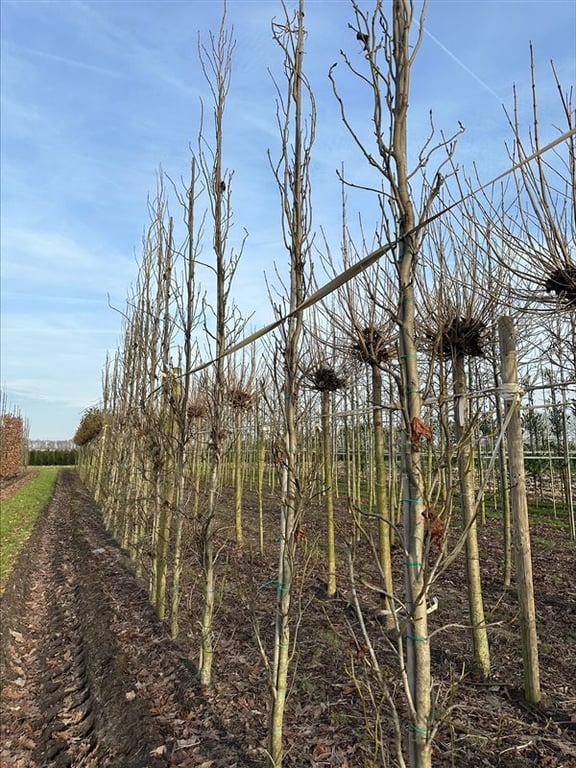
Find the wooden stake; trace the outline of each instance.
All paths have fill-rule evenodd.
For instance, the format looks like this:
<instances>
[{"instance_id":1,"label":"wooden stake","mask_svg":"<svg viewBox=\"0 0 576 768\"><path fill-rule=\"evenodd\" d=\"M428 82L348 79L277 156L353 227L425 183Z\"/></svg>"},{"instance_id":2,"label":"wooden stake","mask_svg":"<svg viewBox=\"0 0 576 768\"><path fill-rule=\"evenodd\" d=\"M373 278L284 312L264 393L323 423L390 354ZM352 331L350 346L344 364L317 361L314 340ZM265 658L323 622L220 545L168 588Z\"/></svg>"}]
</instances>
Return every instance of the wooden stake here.
<instances>
[{"instance_id":1,"label":"wooden stake","mask_svg":"<svg viewBox=\"0 0 576 768\"><path fill-rule=\"evenodd\" d=\"M518 378L514 327L512 319L505 315L498 320L505 412L510 415L507 430L510 488L511 494L517 589L518 593L524 677L525 697L528 702L536 704L541 700L539 665L538 653L529 525L524 464L524 456L520 410L520 390L518 386Z\"/></svg>"}]
</instances>

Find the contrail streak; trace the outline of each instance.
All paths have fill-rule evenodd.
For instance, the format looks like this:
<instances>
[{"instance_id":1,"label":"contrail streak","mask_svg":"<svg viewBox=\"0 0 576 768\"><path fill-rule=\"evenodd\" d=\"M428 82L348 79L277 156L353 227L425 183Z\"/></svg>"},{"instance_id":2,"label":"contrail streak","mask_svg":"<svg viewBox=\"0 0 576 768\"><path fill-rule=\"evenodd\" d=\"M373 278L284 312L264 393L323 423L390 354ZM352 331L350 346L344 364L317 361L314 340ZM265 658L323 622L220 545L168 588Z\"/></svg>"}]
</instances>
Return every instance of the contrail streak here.
<instances>
[{"instance_id":1,"label":"contrail streak","mask_svg":"<svg viewBox=\"0 0 576 768\"><path fill-rule=\"evenodd\" d=\"M425 32L436 44L440 48L469 75L487 91L502 104L502 99L492 88L468 67L451 51L442 43L429 31L425 29Z\"/></svg>"}]
</instances>

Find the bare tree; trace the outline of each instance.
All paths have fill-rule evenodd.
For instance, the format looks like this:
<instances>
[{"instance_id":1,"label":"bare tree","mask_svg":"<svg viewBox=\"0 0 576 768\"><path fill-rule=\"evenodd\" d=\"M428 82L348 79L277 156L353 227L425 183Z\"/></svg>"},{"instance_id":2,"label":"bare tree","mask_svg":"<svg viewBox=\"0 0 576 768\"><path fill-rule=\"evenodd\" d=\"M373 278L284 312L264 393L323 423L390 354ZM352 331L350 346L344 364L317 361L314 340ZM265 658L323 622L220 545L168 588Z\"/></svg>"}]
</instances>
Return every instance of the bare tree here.
<instances>
[{"instance_id":1,"label":"bare tree","mask_svg":"<svg viewBox=\"0 0 576 768\"><path fill-rule=\"evenodd\" d=\"M340 288L337 294L342 310L324 309L330 321L339 334L342 353L348 353L349 363L368 369L366 406L370 408L372 419L372 437L374 460L373 496L378 528L378 543L379 565L384 576L384 589L388 611L387 618L390 628L393 624L393 603L394 587L392 573L391 549L393 524L398 522L394 517L391 501L389 497L387 475L390 471L391 462L386 457L384 433L385 395L385 383L396 357L397 327L389 308L393 299L393 284L381 264L376 264L363 272L354 283L348 283ZM348 241L347 227L344 225L343 264L346 269L357 255L353 243ZM335 265L329 262L330 268L335 271Z\"/></svg>"},{"instance_id":2,"label":"bare tree","mask_svg":"<svg viewBox=\"0 0 576 768\"><path fill-rule=\"evenodd\" d=\"M576 241L576 112L574 108L572 89L564 90L552 63L552 70L559 97L559 125L563 124L565 139L552 153L537 154L542 148L541 135L542 127L539 113L537 84L533 52L531 48L531 78L532 92L531 119L527 133L521 118L519 98L515 88L512 110L508 117L513 139L508 155L514 164L519 164L514 174L515 192L515 204L503 222L502 236L507 247L506 265L517 278L515 285L516 300L533 309L547 308L573 317L576 310L576 262L574 258L574 248ZM525 162L533 153L537 155L531 162ZM573 358L576 357L576 349L572 346Z\"/></svg>"},{"instance_id":3,"label":"bare tree","mask_svg":"<svg viewBox=\"0 0 576 768\"><path fill-rule=\"evenodd\" d=\"M358 3L352 0L355 22L352 28L361 47L361 64L357 66L344 56L348 68L365 87L372 102L372 118L375 147L368 147L349 119L344 102L336 86L334 67L330 75L341 110L342 118L351 136L370 167L376 171L385 187L379 195L382 209L390 213L387 235L388 242L397 243L393 251L397 284L395 313L399 332L399 395L405 426L405 437L402 453L404 523L406 554L406 604L409 620L406 637L408 674L407 702L410 714L410 732L409 747L411 765L423 768L431 764L432 713L431 704L430 649L427 625L427 586L424 473L421 458L421 437L430 430L421 418L422 404L415 317L415 272L423 233L417 228L418 222L426 219L434 197L439 193L443 179L438 167L431 181L427 182L426 170L435 149L444 148L446 163L454 148L453 139L434 141L434 125L413 167L409 168L407 124L411 70L423 36L425 3L421 14L415 39L411 39L414 14L413 3L408 0L393 0L390 18L386 13L382 0L377 0L371 13L364 12ZM418 212L415 205L412 184L419 174L424 195Z\"/></svg>"},{"instance_id":4,"label":"bare tree","mask_svg":"<svg viewBox=\"0 0 576 768\"><path fill-rule=\"evenodd\" d=\"M280 529L280 546L273 660L269 668L271 703L268 753L270 765L279 768L283 761L283 727L291 649L291 611L297 528L301 513L301 488L298 476L298 411L300 380L299 357L303 327L303 314L299 307L304 300L306 288L306 269L311 242L311 223L309 175L311 151L315 129L315 108L311 90L303 70L305 34L304 23L304 0L299 0L298 8L291 19L285 5L283 20L272 22L273 36L283 52L286 96L278 89L278 121L282 144L280 160L272 164L281 199L284 241L289 257L290 278L287 301L289 317L281 333L282 356L281 379L283 426L284 432L282 443L278 447L282 469L281 488L282 495Z\"/></svg>"},{"instance_id":5,"label":"bare tree","mask_svg":"<svg viewBox=\"0 0 576 768\"><path fill-rule=\"evenodd\" d=\"M317 314L313 321L303 365L303 376L311 388L320 394L320 427L322 443L322 469L323 478L322 493L324 500L326 515L326 551L327 573L327 595L332 598L336 593L336 545L334 512L335 484L337 480L334 474L333 422L332 413L335 394L347 386L347 372L336 345L334 328L321 328Z\"/></svg>"},{"instance_id":6,"label":"bare tree","mask_svg":"<svg viewBox=\"0 0 576 768\"><path fill-rule=\"evenodd\" d=\"M209 46L200 44L199 50L201 65L213 98L213 147L209 143L203 125L199 135L198 163L208 196L212 223L212 244L215 262L216 294L215 307L206 306L205 330L212 343L213 370L204 393L208 407L210 435L210 467L207 488L207 504L202 520L197 521L201 532L200 539L202 548L201 559L204 575L204 606L201 624L201 644L200 677L203 685L211 684L214 649L212 628L215 605L215 561L214 540L220 472L225 444L226 361L224 355L227 345L232 344L242 330L243 326L230 304L230 290L241 252L230 251L228 244L231 222L231 189L232 173L223 166L223 135L225 107L232 71L232 56L235 45L232 31L226 28L226 8L224 10L218 35L210 34ZM209 322L210 309L214 325Z\"/></svg>"},{"instance_id":7,"label":"bare tree","mask_svg":"<svg viewBox=\"0 0 576 768\"><path fill-rule=\"evenodd\" d=\"M492 291L492 282L498 283L497 275L490 274L491 262L485 259L485 235L478 221L467 212L464 216L445 216L442 222L430 226L427 258L423 259L426 285L422 291L420 323L421 332L430 340L433 360L451 362L454 400L453 416L454 432L445 443L446 457L443 463L449 467L451 455L456 455L465 547L466 572L473 651L473 666L476 672L487 678L490 670L490 657L482 594L477 522L483 492L476 493L477 486L474 457L475 436L480 415L481 402L477 399L472 404L469 398L470 373L466 361L475 358L483 358L490 353L501 296ZM447 404L443 397L440 403L441 408ZM448 522L449 510L442 517Z\"/></svg>"},{"instance_id":8,"label":"bare tree","mask_svg":"<svg viewBox=\"0 0 576 768\"><path fill-rule=\"evenodd\" d=\"M245 417L254 408L256 397L252 382L254 371L254 365L252 365L252 372L248 372L243 364L241 363L234 366L235 370L230 376L227 385L227 399L234 415L234 462L233 473L234 495L234 512L236 540L240 547L243 543L242 504L244 480L243 434Z\"/></svg>"},{"instance_id":9,"label":"bare tree","mask_svg":"<svg viewBox=\"0 0 576 768\"><path fill-rule=\"evenodd\" d=\"M178 366L174 369L171 381L171 404L173 411L172 430L173 472L173 513L175 517L173 540L170 620L172 637L177 637L179 632L179 611L183 540L185 522L190 518L190 503L192 473L197 467L192 460L190 448L193 439L192 426L195 417L190 405L193 383L191 371L198 356L197 342L194 336L200 325L200 294L197 284L197 256L199 249L199 239L202 234L202 220L198 226L196 215L196 205L199 194L198 187L199 177L196 158L192 156L190 180L183 194L173 186L183 214L185 229L184 242L177 254L179 271L176 277L177 290L175 300L176 323L181 333L180 344L178 348Z\"/></svg>"}]
</instances>

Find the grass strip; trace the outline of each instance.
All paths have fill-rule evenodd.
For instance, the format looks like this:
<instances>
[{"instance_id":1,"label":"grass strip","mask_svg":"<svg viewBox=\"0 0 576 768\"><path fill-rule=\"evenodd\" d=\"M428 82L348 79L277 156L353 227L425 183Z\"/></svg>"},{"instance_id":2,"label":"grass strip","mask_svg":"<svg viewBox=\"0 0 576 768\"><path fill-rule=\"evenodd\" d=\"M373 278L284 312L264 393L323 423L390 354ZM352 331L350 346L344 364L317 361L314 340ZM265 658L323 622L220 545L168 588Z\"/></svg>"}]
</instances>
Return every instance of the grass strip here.
<instances>
[{"instance_id":1,"label":"grass strip","mask_svg":"<svg viewBox=\"0 0 576 768\"><path fill-rule=\"evenodd\" d=\"M8 498L0 503L0 591L3 589L14 561L23 545L28 538L40 513L48 504L52 496L59 467L38 468L38 475L16 491Z\"/></svg>"}]
</instances>

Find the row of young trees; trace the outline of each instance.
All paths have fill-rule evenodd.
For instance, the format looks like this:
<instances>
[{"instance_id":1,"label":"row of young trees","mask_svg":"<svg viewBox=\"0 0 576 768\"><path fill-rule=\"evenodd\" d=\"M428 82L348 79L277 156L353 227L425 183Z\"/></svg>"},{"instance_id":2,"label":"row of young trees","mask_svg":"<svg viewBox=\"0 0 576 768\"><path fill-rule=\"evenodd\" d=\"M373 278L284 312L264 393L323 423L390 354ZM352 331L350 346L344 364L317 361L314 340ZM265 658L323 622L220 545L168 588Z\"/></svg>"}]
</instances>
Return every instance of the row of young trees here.
<instances>
[{"instance_id":1,"label":"row of young trees","mask_svg":"<svg viewBox=\"0 0 576 768\"><path fill-rule=\"evenodd\" d=\"M22 473L27 463L27 442L29 426L17 407L10 406L6 392L0 391L0 480L16 477Z\"/></svg>"},{"instance_id":2,"label":"row of young trees","mask_svg":"<svg viewBox=\"0 0 576 768\"><path fill-rule=\"evenodd\" d=\"M234 486L235 540L243 546L243 482L249 477L259 496L259 547L264 549L263 486L275 487L279 497L277 592L273 640L255 634L270 688L268 762L276 768L283 762L283 726L290 666L298 645L298 549L309 500L320 493L325 505L327 595L336 594L338 570L334 512L337 495L344 496L358 536L372 540L389 633L385 652L369 634L355 586L354 539L347 543L350 594L373 682L390 713L398 765L429 767L436 730L428 623L430 590L444 569L464 550L468 586L472 665L485 677L490 671L490 648L483 603L476 527L486 489L493 483L501 495L506 558L502 581L511 584L512 506L527 699L540 699L520 416L521 393L515 366L524 349L513 346L512 316L533 359L540 349L568 393L576 380L576 265L574 261L574 115L572 105L558 82L565 131L555 145L563 160L551 163L548 148L539 145L537 105L534 101L534 129L525 137L512 111L511 182L497 200L496 189L463 177L454 162L457 135L430 134L411 166L407 125L411 70L425 29L409 0L394 0L389 13L380 0L369 9L351 0L351 39L359 51L342 57L345 69L364 89L374 135L370 146L349 117L335 67L329 76L343 122L375 182L367 182L381 215L374 240L352 231L347 210L348 180L343 170L340 247L313 244L311 170L315 133L315 101L305 70L304 0L291 15L283 5L283 18L271 26L282 57L284 85L278 84L277 119L282 151L270 164L278 189L289 280L270 294L274 323L249 337L234 300L234 275L248 239L232 237L233 172L226 164L224 117L232 78L235 41L224 16L220 30L199 45L199 56L213 101L202 105L202 125L185 186L160 176L143 245L137 282L124 310L123 342L104 370L102 407L88 411L77 432L82 474L101 506L109 529L133 557L138 574L147 576L155 610L178 636L183 557L192 557L202 584L202 617L198 639L200 680L205 687L212 684L218 556L214 538L223 512L220 494L225 483ZM404 552L404 585L395 583L390 552L395 540ZM488 423L494 434L488 466L476 459ZM396 659L401 695L384 672L383 653ZM313 251L330 280L319 289L312 270ZM400 716L400 698L409 716L408 731ZM570 483L564 486L567 506L574 505ZM554 323L537 320L544 306ZM571 434L566 402L564 436ZM175 219L169 208L170 194L179 212Z\"/></svg>"}]
</instances>

